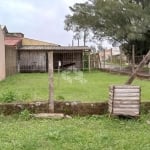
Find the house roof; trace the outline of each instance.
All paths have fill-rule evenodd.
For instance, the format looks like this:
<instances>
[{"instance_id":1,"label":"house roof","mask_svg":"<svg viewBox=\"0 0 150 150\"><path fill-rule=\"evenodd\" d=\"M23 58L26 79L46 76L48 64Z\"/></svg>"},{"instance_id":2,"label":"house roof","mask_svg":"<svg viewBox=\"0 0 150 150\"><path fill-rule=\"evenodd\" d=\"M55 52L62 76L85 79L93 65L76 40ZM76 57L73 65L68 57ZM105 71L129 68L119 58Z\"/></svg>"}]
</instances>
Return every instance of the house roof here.
<instances>
[{"instance_id":1,"label":"house roof","mask_svg":"<svg viewBox=\"0 0 150 150\"><path fill-rule=\"evenodd\" d=\"M22 44L23 46L36 45L36 46L39 45L46 45L55 46L59 46L59 45L52 43L47 42L38 40L27 38L23 38L22 40Z\"/></svg>"},{"instance_id":2,"label":"house roof","mask_svg":"<svg viewBox=\"0 0 150 150\"><path fill-rule=\"evenodd\" d=\"M22 39L21 38L13 37L5 37L4 41L5 43L5 45L10 46L15 46L20 42L21 42Z\"/></svg>"},{"instance_id":3,"label":"house roof","mask_svg":"<svg viewBox=\"0 0 150 150\"><path fill-rule=\"evenodd\" d=\"M49 50L53 51L62 50L67 50L65 51L73 50L86 51L90 51L91 49L89 47L85 46L57 46L43 45L33 46L29 45L31 46L27 45L29 46L24 46L18 49L21 50Z\"/></svg>"}]
</instances>

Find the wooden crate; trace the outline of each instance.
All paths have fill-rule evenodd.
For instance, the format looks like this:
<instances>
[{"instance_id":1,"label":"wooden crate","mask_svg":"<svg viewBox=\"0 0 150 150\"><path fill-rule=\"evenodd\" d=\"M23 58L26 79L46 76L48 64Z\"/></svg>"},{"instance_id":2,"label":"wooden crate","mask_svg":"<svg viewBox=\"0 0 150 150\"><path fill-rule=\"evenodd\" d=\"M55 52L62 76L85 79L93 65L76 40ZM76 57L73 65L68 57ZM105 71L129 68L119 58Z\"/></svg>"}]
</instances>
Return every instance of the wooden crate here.
<instances>
[{"instance_id":1,"label":"wooden crate","mask_svg":"<svg viewBox=\"0 0 150 150\"><path fill-rule=\"evenodd\" d=\"M140 114L140 106L141 92L141 88L138 86L134 86L125 85L121 86L110 86L109 91L109 111L110 115L115 115L132 116L139 116Z\"/></svg>"}]
</instances>

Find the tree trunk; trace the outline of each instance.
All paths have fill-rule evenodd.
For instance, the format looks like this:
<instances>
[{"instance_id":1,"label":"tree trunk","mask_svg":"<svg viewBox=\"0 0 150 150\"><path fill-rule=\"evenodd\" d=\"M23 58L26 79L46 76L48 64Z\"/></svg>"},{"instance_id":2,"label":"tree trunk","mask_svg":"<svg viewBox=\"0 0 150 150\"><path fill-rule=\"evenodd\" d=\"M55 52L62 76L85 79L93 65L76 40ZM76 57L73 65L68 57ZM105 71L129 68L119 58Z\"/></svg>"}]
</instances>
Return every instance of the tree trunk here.
<instances>
[{"instance_id":1,"label":"tree trunk","mask_svg":"<svg viewBox=\"0 0 150 150\"><path fill-rule=\"evenodd\" d=\"M140 63L137 67L136 69L132 74L128 80L125 84L128 85L132 84L132 83L136 76L138 71L150 60L150 50Z\"/></svg>"}]
</instances>

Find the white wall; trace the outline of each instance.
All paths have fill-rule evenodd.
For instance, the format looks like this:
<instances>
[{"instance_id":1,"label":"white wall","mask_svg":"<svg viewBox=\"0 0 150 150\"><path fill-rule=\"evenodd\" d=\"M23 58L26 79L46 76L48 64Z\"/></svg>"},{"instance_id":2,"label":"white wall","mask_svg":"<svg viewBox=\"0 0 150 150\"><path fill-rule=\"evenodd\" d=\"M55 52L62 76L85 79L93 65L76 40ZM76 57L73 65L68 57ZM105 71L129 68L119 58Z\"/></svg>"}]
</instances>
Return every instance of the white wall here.
<instances>
[{"instance_id":1,"label":"white wall","mask_svg":"<svg viewBox=\"0 0 150 150\"><path fill-rule=\"evenodd\" d=\"M1 29L1 25L0 27L0 81L5 79L6 75L5 68L5 50L4 37L3 30Z\"/></svg>"}]
</instances>

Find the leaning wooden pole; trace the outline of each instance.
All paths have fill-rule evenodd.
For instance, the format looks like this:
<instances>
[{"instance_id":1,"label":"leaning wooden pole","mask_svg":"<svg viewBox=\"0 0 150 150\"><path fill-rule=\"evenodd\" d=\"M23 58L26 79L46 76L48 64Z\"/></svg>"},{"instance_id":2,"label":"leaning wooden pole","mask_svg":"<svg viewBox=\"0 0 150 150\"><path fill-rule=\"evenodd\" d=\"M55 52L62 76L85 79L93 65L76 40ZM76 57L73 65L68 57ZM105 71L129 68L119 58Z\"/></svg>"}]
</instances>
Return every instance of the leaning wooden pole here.
<instances>
[{"instance_id":1,"label":"leaning wooden pole","mask_svg":"<svg viewBox=\"0 0 150 150\"><path fill-rule=\"evenodd\" d=\"M132 45L132 74L134 72L135 68L135 45Z\"/></svg>"},{"instance_id":2,"label":"leaning wooden pole","mask_svg":"<svg viewBox=\"0 0 150 150\"><path fill-rule=\"evenodd\" d=\"M88 69L89 73L91 69L91 61L90 52L88 52Z\"/></svg>"},{"instance_id":3,"label":"leaning wooden pole","mask_svg":"<svg viewBox=\"0 0 150 150\"><path fill-rule=\"evenodd\" d=\"M48 52L48 63L49 63L48 67L49 81L49 94L48 109L49 114L50 113L54 113L54 86L53 71L53 52L51 51L52 52Z\"/></svg>"},{"instance_id":4,"label":"leaning wooden pole","mask_svg":"<svg viewBox=\"0 0 150 150\"><path fill-rule=\"evenodd\" d=\"M150 60L150 50L140 63L134 71L128 80L128 81L124 84L129 85L132 83L136 76L138 71Z\"/></svg>"}]
</instances>

